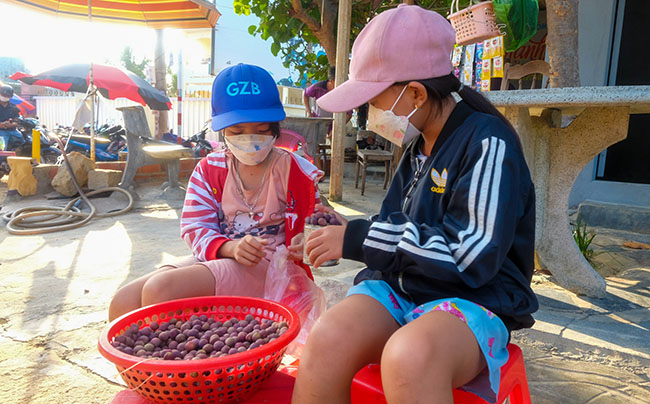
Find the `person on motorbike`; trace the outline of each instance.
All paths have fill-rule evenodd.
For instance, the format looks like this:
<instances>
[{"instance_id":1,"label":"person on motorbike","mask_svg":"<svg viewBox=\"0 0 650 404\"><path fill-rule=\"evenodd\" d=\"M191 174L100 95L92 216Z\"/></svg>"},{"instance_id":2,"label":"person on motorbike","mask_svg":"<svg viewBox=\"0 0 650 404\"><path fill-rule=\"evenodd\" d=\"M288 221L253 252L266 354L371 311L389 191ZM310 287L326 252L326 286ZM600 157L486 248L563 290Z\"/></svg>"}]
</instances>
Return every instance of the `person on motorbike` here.
<instances>
[{"instance_id":1,"label":"person on motorbike","mask_svg":"<svg viewBox=\"0 0 650 404\"><path fill-rule=\"evenodd\" d=\"M16 129L18 125L16 121L20 115L20 110L13 104L9 102L14 94L14 91L12 87L7 85L2 85L0 88L0 131L7 131L16 132L19 137L20 135Z\"/></svg>"}]
</instances>

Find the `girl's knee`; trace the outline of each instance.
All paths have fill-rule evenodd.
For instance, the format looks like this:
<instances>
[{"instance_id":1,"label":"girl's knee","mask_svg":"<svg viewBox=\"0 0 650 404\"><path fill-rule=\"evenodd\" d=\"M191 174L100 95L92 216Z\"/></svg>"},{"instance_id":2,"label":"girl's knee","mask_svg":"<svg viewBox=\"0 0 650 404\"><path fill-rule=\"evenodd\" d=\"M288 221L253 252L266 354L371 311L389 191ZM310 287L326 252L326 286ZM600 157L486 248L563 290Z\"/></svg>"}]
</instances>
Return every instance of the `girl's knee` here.
<instances>
[{"instance_id":1,"label":"girl's knee","mask_svg":"<svg viewBox=\"0 0 650 404\"><path fill-rule=\"evenodd\" d=\"M162 272L154 275L147 280L142 287L141 300L143 306L158 303L165 301L170 300L169 296L173 286L171 281L165 272Z\"/></svg>"},{"instance_id":2,"label":"girl's knee","mask_svg":"<svg viewBox=\"0 0 650 404\"><path fill-rule=\"evenodd\" d=\"M117 290L109 305L109 322L120 316L138 308L141 306L141 298L139 290L135 291L133 289L129 284Z\"/></svg>"},{"instance_id":3,"label":"girl's knee","mask_svg":"<svg viewBox=\"0 0 650 404\"><path fill-rule=\"evenodd\" d=\"M336 326L337 320L326 312L314 325L309 335L307 347L316 353L326 355L334 349L343 345L346 337L346 331Z\"/></svg>"},{"instance_id":4,"label":"girl's knee","mask_svg":"<svg viewBox=\"0 0 650 404\"><path fill-rule=\"evenodd\" d=\"M388 340L383 350L381 359L382 369L388 369L394 372L400 373L403 377L412 377L416 378L424 374L430 373L437 368L436 373L444 372L445 365L445 348L441 346L435 339L427 335L418 334L405 329L400 329ZM453 349L453 347L447 347L446 349Z\"/></svg>"}]
</instances>

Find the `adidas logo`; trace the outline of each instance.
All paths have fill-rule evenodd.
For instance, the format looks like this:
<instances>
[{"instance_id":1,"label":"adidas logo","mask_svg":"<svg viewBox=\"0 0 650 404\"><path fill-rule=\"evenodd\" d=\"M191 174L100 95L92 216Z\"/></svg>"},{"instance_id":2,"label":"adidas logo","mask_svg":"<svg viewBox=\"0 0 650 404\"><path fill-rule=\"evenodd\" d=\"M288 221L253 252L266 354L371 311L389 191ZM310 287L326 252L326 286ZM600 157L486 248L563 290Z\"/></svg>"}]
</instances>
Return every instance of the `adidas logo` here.
<instances>
[{"instance_id":1,"label":"adidas logo","mask_svg":"<svg viewBox=\"0 0 650 404\"><path fill-rule=\"evenodd\" d=\"M448 173L446 168L440 173L434 168L432 168L431 173L431 177L435 185L437 186L431 187L431 191L437 193L443 194L445 191Z\"/></svg>"}]
</instances>

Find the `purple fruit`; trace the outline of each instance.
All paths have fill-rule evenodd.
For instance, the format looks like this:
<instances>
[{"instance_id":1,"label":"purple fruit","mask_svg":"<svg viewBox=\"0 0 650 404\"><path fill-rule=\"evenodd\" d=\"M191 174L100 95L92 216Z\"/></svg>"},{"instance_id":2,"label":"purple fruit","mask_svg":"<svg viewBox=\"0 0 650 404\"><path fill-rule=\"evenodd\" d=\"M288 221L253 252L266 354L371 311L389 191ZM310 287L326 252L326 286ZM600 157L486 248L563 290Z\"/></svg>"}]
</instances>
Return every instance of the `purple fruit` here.
<instances>
[{"instance_id":1,"label":"purple fruit","mask_svg":"<svg viewBox=\"0 0 650 404\"><path fill-rule=\"evenodd\" d=\"M318 225L322 226L326 226L328 223L328 221L324 218L322 217L318 219Z\"/></svg>"},{"instance_id":2,"label":"purple fruit","mask_svg":"<svg viewBox=\"0 0 650 404\"><path fill-rule=\"evenodd\" d=\"M236 337L230 337L228 338L227 338L225 342L227 346L232 347L238 342Z\"/></svg>"},{"instance_id":3,"label":"purple fruit","mask_svg":"<svg viewBox=\"0 0 650 404\"><path fill-rule=\"evenodd\" d=\"M329 225L340 225L340 224L337 219L336 217L331 217L329 221Z\"/></svg>"},{"instance_id":4,"label":"purple fruit","mask_svg":"<svg viewBox=\"0 0 650 404\"><path fill-rule=\"evenodd\" d=\"M198 348L198 344L196 341L192 340L192 341L187 342L185 346L185 350L190 351L196 350Z\"/></svg>"}]
</instances>

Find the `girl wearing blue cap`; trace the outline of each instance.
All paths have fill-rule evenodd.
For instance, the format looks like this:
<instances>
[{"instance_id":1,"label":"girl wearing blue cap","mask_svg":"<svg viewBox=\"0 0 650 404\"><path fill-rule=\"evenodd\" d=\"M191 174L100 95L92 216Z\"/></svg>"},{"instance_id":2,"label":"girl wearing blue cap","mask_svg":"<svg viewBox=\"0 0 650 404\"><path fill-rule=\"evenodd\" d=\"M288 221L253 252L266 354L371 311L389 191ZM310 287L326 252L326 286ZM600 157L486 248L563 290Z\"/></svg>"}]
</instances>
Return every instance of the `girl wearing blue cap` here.
<instances>
[{"instance_id":1,"label":"girl wearing blue cap","mask_svg":"<svg viewBox=\"0 0 650 404\"><path fill-rule=\"evenodd\" d=\"M470 88L464 88L452 72L450 57L455 41L455 31L442 15L419 7L402 4L378 15L361 31L353 46L349 80L317 100L321 108L339 113L369 102L368 128L406 149L378 215L371 220L352 220L344 226L331 226L311 232L305 246L311 263L316 267L327 260L343 257L360 261L368 266L357 274L346 298L321 316L311 331L301 358L293 398L293 404L349 404L351 382L357 371L370 362L380 362L381 378L387 404L453 403L453 389L461 388L494 403L499 395L500 369L508 361L508 341L512 330L531 326L538 302L530 286L534 266L535 192L517 135L503 116L483 97Z\"/></svg>"},{"instance_id":2,"label":"girl wearing blue cap","mask_svg":"<svg viewBox=\"0 0 650 404\"><path fill-rule=\"evenodd\" d=\"M298 262L311 278L310 268L301 262L303 246L302 237L306 217L313 213L315 204L319 202L317 183L323 173L306 160L282 149L274 147L274 141L280 134L279 122L286 116L274 81L267 71L255 65L240 64L224 70L215 78L212 91L212 129L222 131L227 148L210 154L199 162L190 179L181 218L181 236L193 251L193 257L173 265L166 265L149 274L132 281L117 292L109 307L109 320L142 306L180 298L209 295L233 295L262 297L270 255L279 244L287 245L292 259Z\"/></svg>"}]
</instances>

